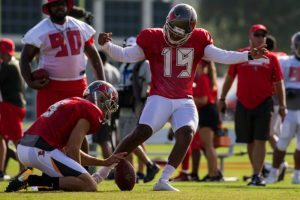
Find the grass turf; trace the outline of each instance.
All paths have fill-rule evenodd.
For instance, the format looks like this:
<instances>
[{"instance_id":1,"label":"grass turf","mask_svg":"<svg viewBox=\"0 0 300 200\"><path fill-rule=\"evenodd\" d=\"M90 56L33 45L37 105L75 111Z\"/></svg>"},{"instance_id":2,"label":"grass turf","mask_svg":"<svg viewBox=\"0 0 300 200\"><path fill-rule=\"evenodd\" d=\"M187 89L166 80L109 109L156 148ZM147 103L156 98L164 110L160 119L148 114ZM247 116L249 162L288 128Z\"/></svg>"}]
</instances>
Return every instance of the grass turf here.
<instances>
[{"instance_id":1,"label":"grass turf","mask_svg":"<svg viewBox=\"0 0 300 200\"><path fill-rule=\"evenodd\" d=\"M8 183L5 181L0 182L0 200L21 199L39 200L50 199L64 199L68 200L81 199L110 199L144 199L142 200L151 199L186 199L219 199L224 200L228 199L232 200L241 199L249 199L254 200L259 199L270 199L274 200L278 199L300 199L300 185L291 184L291 174L292 170L291 166L286 174L284 181L264 187L248 187L246 182L243 181L243 175L251 175L251 169L247 155L239 156L240 152L246 152L246 145L235 145L234 150L234 155L225 159L225 164L224 177L236 177L240 180L233 182L214 183L196 182L176 182L171 184L181 190L181 192L160 192L152 191L153 184L159 177L159 173L152 182L146 184L142 183L136 184L133 190L129 192L121 192L115 184L114 181L105 181L98 185L98 192L93 192L89 193L85 192L64 192L60 191L56 192L41 192L23 191L12 193L3 193ZM169 144L158 145L152 144L146 147L148 152L154 153L151 157L152 159L159 158L166 159L167 156L157 155L154 152L169 152L173 145ZM16 162L11 159L7 172L11 177L18 173L18 166ZM201 178L207 173L207 167L206 160L203 155L201 158L201 165L199 169L199 174ZM290 165L293 165L293 157L287 154L286 159ZM293 141L288 149L291 153L295 149L295 145ZM266 155L266 162L270 163L272 159L271 155ZM226 152L227 148L223 148L216 150L219 152ZM178 174L178 170L172 175L175 176ZM39 170L34 170L35 173L39 174ZM271 149L268 145L267 151L271 151ZM25 128L27 128L29 124L25 124Z\"/></svg>"},{"instance_id":2,"label":"grass turf","mask_svg":"<svg viewBox=\"0 0 300 200\"><path fill-rule=\"evenodd\" d=\"M66 199L70 200L77 199L228 199L232 200L239 199L299 199L300 191L300 185L294 185L290 183L291 179L291 173L287 173L284 181L264 187L249 187L245 185L248 183L243 181L242 176L251 174L251 169L246 155L242 156L233 155L225 160L225 166L224 177L230 177L234 176L239 178L239 180L235 182L212 183L186 182L177 182L172 185L181 190L181 192L158 192L152 191L152 187L159 176L156 177L154 181L145 184L143 183L136 184L132 192L121 192L114 183L114 181L105 181L98 186L98 192L89 193L85 192L42 192L22 191L14 193L3 193L8 183L6 181L0 182L0 199L28 199L32 200L35 199L39 200L50 199ZM167 153L173 145L167 144L165 145L147 145L147 150L153 152L159 150ZM17 173L17 165L15 161L10 161L8 170L8 174L12 176ZM207 171L205 158L201 158L201 165L199 172L200 176L203 177ZM235 149L235 153L237 153L245 150L246 146L242 145L236 145ZM287 156L286 160L292 164L292 156ZM271 156L269 154L265 160L271 160ZM226 151L226 149L220 149L217 151ZM292 150L294 145L293 145L288 149ZM175 172L174 176L178 173L179 172ZM36 169L35 173L39 173Z\"/></svg>"}]
</instances>

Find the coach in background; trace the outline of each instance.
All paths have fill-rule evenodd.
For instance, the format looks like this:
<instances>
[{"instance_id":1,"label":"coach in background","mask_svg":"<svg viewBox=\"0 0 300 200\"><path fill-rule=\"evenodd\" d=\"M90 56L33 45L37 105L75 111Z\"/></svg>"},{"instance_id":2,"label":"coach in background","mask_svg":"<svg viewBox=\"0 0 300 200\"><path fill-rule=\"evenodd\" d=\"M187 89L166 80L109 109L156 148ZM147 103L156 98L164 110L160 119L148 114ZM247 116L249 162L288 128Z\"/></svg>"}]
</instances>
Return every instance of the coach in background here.
<instances>
[{"instance_id":1,"label":"coach in background","mask_svg":"<svg viewBox=\"0 0 300 200\"><path fill-rule=\"evenodd\" d=\"M253 170L253 175L250 182L249 181L248 186L265 186L265 182L261 174L266 152L266 142L269 138L271 117L273 110L273 101L272 99L274 83L276 88L279 101L279 113L283 121L286 114L286 107L284 86L283 81L283 77L279 62L276 56L268 51L264 58L249 61L238 64L230 65L222 90L221 96L219 100L219 109L223 110L226 105L226 96L236 76L238 77L237 96L238 100L236 109L235 120L235 130L237 138L235 142L242 143L247 143L247 148L248 154ZM239 51L245 51L251 48L255 49L266 42L266 36L268 32L267 28L263 25L259 24L255 24L250 28L249 37L250 46Z\"/></svg>"},{"instance_id":2,"label":"coach in background","mask_svg":"<svg viewBox=\"0 0 300 200\"><path fill-rule=\"evenodd\" d=\"M293 55L282 57L280 59L281 66L283 71L285 86L286 84L286 91L287 105L288 113L282 127L276 147L273 156L273 167L268 178L266 179L267 183L273 183L278 181L279 171L280 166L284 159L286 152L286 150L291 141L294 136L296 136L296 149L294 153L294 161L295 166L292 181L293 184L300 184L300 134L299 130L300 120L300 104L299 106L300 98L300 32L297 32L292 36L291 41L291 46L293 53Z\"/></svg>"},{"instance_id":3,"label":"coach in background","mask_svg":"<svg viewBox=\"0 0 300 200\"><path fill-rule=\"evenodd\" d=\"M15 45L12 40L7 38L0 39L0 64L1 62L0 71L0 180L4 180L4 168L7 151L7 144L8 140L12 140L16 146L23 134L22 131L22 122L25 116L25 98L24 94L25 90L25 83L21 75L19 67L19 63L14 56L15 52Z\"/></svg>"}]
</instances>

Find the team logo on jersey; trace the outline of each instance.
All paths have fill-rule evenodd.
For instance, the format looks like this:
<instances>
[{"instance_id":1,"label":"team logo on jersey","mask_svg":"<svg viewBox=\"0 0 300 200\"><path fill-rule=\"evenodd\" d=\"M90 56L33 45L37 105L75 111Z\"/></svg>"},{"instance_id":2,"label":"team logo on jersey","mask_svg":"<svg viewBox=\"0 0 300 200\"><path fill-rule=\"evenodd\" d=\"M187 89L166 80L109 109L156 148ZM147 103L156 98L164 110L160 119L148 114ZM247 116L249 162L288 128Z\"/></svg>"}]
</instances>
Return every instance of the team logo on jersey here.
<instances>
[{"instance_id":1,"label":"team logo on jersey","mask_svg":"<svg viewBox=\"0 0 300 200\"><path fill-rule=\"evenodd\" d=\"M38 153L38 156L43 156L44 158L45 154L45 151L44 150L40 150Z\"/></svg>"}]
</instances>

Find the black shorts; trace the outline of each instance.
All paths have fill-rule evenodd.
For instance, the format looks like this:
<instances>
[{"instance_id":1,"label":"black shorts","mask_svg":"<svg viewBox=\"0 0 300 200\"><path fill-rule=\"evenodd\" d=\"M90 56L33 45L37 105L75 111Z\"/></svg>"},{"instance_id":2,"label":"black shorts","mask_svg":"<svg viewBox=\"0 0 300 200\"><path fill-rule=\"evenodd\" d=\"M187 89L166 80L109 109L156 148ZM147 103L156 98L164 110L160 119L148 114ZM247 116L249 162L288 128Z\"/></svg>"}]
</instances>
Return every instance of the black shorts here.
<instances>
[{"instance_id":1,"label":"black shorts","mask_svg":"<svg viewBox=\"0 0 300 200\"><path fill-rule=\"evenodd\" d=\"M96 133L92 135L92 140L94 143L98 143L98 144L108 141L110 141L111 135L111 127L107 124L109 123L104 123L106 124L101 125L100 129L98 129Z\"/></svg>"},{"instance_id":2,"label":"black shorts","mask_svg":"<svg viewBox=\"0 0 300 200\"><path fill-rule=\"evenodd\" d=\"M218 132L219 128L220 121L218 111L216 104L209 104L205 106L199 109L198 108L199 120L199 128L206 127L210 127L215 133L216 134Z\"/></svg>"},{"instance_id":3,"label":"black shorts","mask_svg":"<svg viewBox=\"0 0 300 200\"><path fill-rule=\"evenodd\" d=\"M239 101L237 103L235 117L235 126L236 138L236 142L241 143L251 143L255 140L267 141L269 139L270 127L271 116L273 111L273 101L271 97L269 97L262 103L253 109L248 109L243 106Z\"/></svg>"}]
</instances>

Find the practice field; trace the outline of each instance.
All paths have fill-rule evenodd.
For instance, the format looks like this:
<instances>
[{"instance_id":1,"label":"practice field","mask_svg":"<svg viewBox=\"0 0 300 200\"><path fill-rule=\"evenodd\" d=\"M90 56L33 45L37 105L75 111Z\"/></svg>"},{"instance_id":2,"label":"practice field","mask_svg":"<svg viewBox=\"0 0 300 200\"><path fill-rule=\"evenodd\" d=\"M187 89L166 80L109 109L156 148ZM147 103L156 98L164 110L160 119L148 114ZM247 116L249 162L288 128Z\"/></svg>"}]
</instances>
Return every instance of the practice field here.
<instances>
[{"instance_id":1,"label":"practice field","mask_svg":"<svg viewBox=\"0 0 300 200\"><path fill-rule=\"evenodd\" d=\"M291 184L291 169L289 169L284 181L276 184L269 185L266 187L250 187L246 186L247 183L243 181L243 176L252 174L248 160L247 155L242 156L234 155L224 160L225 164L224 177L236 177L240 180L233 182L214 183L194 182L179 182L173 183L174 186L181 190L181 192L162 192L152 191L152 187L159 176L156 177L154 181L146 184L142 183L136 184L132 192L121 192L114 183L114 181L105 181L98 186L98 192L89 193L83 192L42 192L24 191L12 193L3 193L8 183L6 182L0 182L0 199L7 200L13 199L44 200L63 199L74 200L81 199L85 200L104 199L144 199L142 200L150 199L154 200L163 199L177 199L219 199L223 200L228 199L232 200L239 199L247 199L251 200L270 199L274 200L277 199L300 199L300 185ZM172 146L168 144L166 145L147 145L147 150L150 152L168 152ZM12 176L17 173L17 167L16 162L10 160L8 174ZM201 179L206 173L206 162L204 156L201 159L201 166L199 172ZM242 145L235 145L235 154L246 150L246 146ZM292 156L288 155L286 158L290 165L293 164L292 160ZM266 160L270 162L271 158L270 155L268 155ZM228 151L225 149L220 149L217 151ZM288 149L293 150L294 144ZM153 159L158 157L152 156ZM34 172L39 173L36 169ZM177 171L174 176L178 173Z\"/></svg>"}]
</instances>

